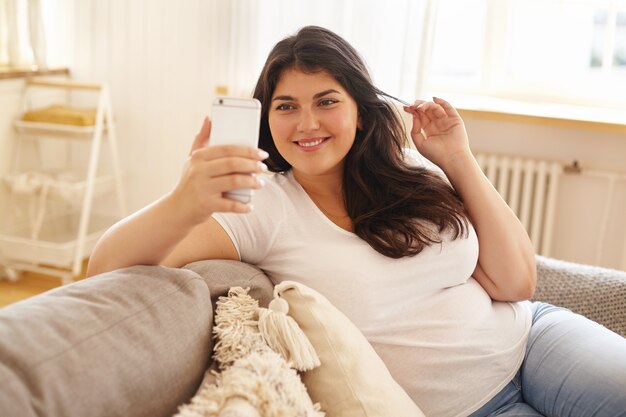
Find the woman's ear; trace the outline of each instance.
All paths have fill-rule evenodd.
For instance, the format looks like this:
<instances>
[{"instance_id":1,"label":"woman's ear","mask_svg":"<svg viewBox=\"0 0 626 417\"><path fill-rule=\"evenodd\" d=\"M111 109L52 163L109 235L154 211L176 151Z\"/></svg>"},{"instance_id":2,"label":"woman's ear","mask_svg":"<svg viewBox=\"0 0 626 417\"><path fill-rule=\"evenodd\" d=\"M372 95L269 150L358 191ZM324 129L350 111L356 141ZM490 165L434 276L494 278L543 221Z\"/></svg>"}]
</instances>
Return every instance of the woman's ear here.
<instances>
[{"instance_id":1,"label":"woman's ear","mask_svg":"<svg viewBox=\"0 0 626 417\"><path fill-rule=\"evenodd\" d=\"M362 116L358 115L357 120L357 128L358 130L362 130L362 122L361 117Z\"/></svg>"}]
</instances>

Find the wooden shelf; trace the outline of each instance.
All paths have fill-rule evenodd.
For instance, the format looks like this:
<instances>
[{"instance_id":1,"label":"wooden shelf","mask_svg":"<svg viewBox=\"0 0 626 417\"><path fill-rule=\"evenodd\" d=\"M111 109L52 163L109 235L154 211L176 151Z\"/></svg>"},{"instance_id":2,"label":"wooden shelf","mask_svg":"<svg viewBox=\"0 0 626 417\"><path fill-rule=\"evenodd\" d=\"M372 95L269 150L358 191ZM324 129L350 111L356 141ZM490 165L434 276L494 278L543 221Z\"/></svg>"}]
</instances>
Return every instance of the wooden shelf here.
<instances>
[{"instance_id":1,"label":"wooden shelf","mask_svg":"<svg viewBox=\"0 0 626 417\"><path fill-rule=\"evenodd\" d=\"M5 66L0 68L0 79L8 79L25 78L37 76L45 76L60 75L67 76L71 73L68 68L61 68L39 69L27 67L11 67Z\"/></svg>"}]
</instances>

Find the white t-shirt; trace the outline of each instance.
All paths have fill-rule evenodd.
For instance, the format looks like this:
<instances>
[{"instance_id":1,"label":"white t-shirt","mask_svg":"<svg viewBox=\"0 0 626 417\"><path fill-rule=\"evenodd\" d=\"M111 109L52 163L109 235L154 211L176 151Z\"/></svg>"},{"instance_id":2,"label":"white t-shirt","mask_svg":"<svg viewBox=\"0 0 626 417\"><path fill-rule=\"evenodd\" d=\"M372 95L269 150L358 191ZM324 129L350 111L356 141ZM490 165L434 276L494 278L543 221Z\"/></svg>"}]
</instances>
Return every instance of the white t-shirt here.
<instances>
[{"instance_id":1,"label":"white t-shirt","mask_svg":"<svg viewBox=\"0 0 626 417\"><path fill-rule=\"evenodd\" d=\"M364 240L332 223L317 207L294 178L291 172L267 177L267 185L254 194L254 210L248 214L218 213L213 216L230 236L243 261L257 265L277 284L285 280L301 282L323 294L359 328L383 360L394 378L429 417L466 416L482 406L506 385L514 376L522 361L532 318L527 303L495 302L471 275L477 263L478 242L474 229L470 226L469 237L452 240L444 235L442 243L426 248L416 256L397 259L386 257L372 249ZM414 151L409 151L408 157L417 164L431 168L435 166Z\"/></svg>"}]
</instances>

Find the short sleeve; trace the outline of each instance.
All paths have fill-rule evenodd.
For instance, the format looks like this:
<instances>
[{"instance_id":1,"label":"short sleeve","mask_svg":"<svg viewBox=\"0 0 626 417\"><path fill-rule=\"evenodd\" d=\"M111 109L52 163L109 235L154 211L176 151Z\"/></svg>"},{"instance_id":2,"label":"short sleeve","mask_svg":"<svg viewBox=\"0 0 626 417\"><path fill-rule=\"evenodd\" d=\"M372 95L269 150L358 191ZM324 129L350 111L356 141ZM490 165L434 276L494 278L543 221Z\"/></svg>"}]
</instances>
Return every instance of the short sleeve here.
<instances>
[{"instance_id":1,"label":"short sleeve","mask_svg":"<svg viewBox=\"0 0 626 417\"><path fill-rule=\"evenodd\" d=\"M233 213L214 213L212 217L219 223L229 236L238 252L241 261L252 264L257 264L266 257L275 241L276 237L284 218L284 202L285 194L275 182L269 177L265 186L259 190L255 190L252 203L254 208L250 213L243 214Z\"/></svg>"}]
</instances>

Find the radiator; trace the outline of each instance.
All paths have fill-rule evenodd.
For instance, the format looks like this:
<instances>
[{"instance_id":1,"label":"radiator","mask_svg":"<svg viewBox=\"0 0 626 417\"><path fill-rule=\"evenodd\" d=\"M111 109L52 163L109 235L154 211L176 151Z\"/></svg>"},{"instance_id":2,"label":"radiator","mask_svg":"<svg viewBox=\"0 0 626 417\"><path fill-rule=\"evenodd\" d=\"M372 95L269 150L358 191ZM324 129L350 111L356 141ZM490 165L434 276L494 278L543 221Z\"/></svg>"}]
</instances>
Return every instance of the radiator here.
<instances>
[{"instance_id":1,"label":"radiator","mask_svg":"<svg viewBox=\"0 0 626 417\"><path fill-rule=\"evenodd\" d=\"M557 162L499 155L487 154L477 154L476 158L481 168L490 181L520 220L528 233L537 253L546 256L550 256L554 226L554 218L559 179L563 172L563 165Z\"/></svg>"}]
</instances>

